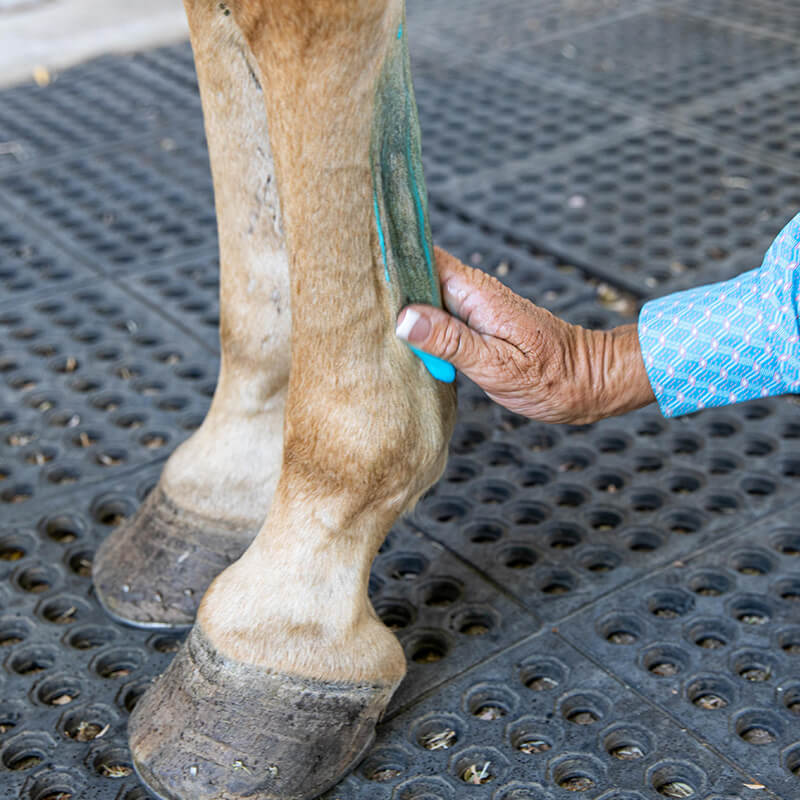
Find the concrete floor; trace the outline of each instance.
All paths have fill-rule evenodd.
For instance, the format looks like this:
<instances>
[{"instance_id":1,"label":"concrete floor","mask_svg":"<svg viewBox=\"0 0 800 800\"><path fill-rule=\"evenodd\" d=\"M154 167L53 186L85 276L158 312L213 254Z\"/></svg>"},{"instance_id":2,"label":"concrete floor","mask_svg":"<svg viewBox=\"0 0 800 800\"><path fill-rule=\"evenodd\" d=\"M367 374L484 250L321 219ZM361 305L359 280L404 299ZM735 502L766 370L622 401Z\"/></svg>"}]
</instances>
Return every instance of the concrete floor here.
<instances>
[{"instance_id":1,"label":"concrete floor","mask_svg":"<svg viewBox=\"0 0 800 800\"><path fill-rule=\"evenodd\" d=\"M34 79L39 83L49 83L58 71L85 60L110 52L130 52L187 38L188 30L181 0L137 0L131 3L124 0L52 0L45 2L34 0L6 0L0 3L0 86L8 86Z\"/></svg>"}]
</instances>

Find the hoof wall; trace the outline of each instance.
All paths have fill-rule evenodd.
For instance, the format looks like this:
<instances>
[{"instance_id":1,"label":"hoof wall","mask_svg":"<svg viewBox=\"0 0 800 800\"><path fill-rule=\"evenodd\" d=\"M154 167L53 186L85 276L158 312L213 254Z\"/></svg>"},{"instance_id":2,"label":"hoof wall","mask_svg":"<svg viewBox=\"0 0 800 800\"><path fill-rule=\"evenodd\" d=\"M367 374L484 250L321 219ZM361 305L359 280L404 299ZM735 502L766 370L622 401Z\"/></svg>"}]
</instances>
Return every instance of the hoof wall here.
<instances>
[{"instance_id":1,"label":"hoof wall","mask_svg":"<svg viewBox=\"0 0 800 800\"><path fill-rule=\"evenodd\" d=\"M160 489L155 488L135 516L111 533L101 544L94 559L93 578L97 597L108 614L117 622L147 629L187 630L193 623L200 600L213 579L244 552L255 534L254 530L229 530L212 521L184 512L172 503Z\"/></svg>"},{"instance_id":2,"label":"hoof wall","mask_svg":"<svg viewBox=\"0 0 800 800\"><path fill-rule=\"evenodd\" d=\"M259 667L233 662L221 656L196 627L169 667L137 703L129 723L129 740L136 770L149 789L166 800L312 800L332 786L361 761L374 737L374 728L389 701L395 686L352 685L317 681L271 672Z\"/></svg>"}]
</instances>

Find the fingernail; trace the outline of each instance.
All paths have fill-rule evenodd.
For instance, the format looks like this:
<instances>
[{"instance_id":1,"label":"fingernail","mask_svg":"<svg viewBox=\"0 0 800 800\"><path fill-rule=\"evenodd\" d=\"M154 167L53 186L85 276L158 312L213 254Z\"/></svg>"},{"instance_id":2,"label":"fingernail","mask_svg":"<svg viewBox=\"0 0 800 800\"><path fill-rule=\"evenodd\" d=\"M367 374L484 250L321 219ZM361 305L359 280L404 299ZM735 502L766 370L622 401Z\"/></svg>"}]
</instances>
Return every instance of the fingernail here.
<instances>
[{"instance_id":1,"label":"fingernail","mask_svg":"<svg viewBox=\"0 0 800 800\"><path fill-rule=\"evenodd\" d=\"M430 323L428 319L417 311L409 308L404 310L398 319L396 330L396 335L401 339L412 342L421 342L426 339L430 331Z\"/></svg>"}]
</instances>

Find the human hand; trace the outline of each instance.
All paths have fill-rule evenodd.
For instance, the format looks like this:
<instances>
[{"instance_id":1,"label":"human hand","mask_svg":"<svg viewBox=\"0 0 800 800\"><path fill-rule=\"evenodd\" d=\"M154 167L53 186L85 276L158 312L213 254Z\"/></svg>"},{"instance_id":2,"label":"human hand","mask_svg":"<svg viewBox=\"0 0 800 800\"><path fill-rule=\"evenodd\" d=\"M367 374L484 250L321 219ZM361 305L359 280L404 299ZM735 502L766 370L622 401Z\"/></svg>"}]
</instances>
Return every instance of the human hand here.
<instances>
[{"instance_id":1,"label":"human hand","mask_svg":"<svg viewBox=\"0 0 800 800\"><path fill-rule=\"evenodd\" d=\"M422 350L449 362L477 384L495 401L514 412L543 422L583 424L641 407L655 399L643 364L635 325L623 326L611 331L592 331L568 323L519 296L495 278L479 270L468 267L446 251L435 248L445 310L425 305L411 305L402 310L397 321L397 335Z\"/></svg>"}]
</instances>

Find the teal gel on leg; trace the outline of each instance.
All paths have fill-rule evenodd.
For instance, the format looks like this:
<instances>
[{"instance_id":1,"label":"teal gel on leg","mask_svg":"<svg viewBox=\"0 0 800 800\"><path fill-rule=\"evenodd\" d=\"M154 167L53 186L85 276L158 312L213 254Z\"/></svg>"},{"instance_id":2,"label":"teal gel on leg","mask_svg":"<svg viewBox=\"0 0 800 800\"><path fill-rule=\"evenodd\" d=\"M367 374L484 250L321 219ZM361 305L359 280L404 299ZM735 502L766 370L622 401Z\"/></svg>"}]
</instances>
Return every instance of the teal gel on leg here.
<instances>
[{"instance_id":1,"label":"teal gel on leg","mask_svg":"<svg viewBox=\"0 0 800 800\"><path fill-rule=\"evenodd\" d=\"M427 208L427 196L421 159L420 133L411 77L407 44L402 23L386 60L378 83L370 153L373 181L375 219L386 281L396 294L400 307L413 303L422 303L441 307L441 296L433 258L433 247ZM455 379L455 369L450 363L410 346L411 350L420 358L428 371L435 379L449 383Z\"/></svg>"}]
</instances>

